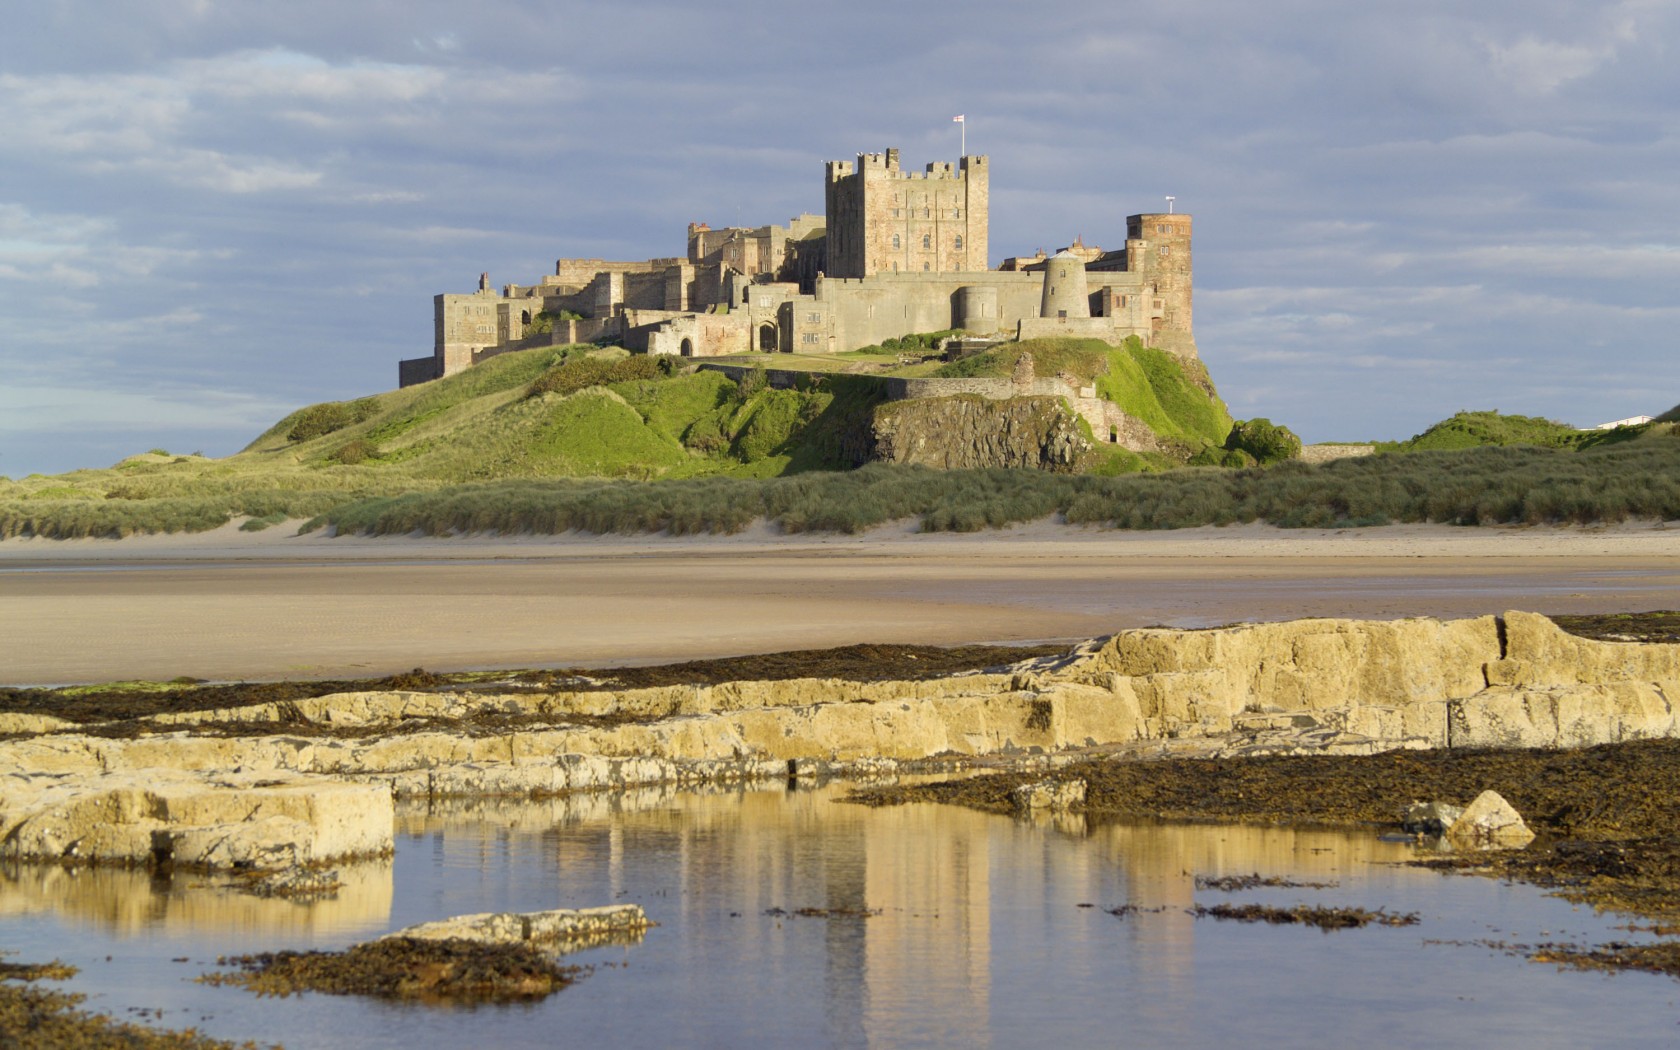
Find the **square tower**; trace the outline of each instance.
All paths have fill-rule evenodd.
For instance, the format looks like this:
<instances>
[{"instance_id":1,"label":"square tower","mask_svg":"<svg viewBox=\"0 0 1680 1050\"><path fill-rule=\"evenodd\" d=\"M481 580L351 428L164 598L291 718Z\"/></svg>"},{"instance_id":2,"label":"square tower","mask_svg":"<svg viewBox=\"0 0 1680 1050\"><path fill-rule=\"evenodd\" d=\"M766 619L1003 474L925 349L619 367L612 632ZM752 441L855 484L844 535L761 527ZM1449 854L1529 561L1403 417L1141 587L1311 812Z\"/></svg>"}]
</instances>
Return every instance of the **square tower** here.
<instances>
[{"instance_id":1,"label":"square tower","mask_svg":"<svg viewBox=\"0 0 1680 1050\"><path fill-rule=\"evenodd\" d=\"M1154 344L1164 349L1178 349L1185 344L1193 349L1192 272L1191 244L1192 238L1192 218L1184 213L1145 213L1127 216L1126 269L1141 274L1158 302L1152 323Z\"/></svg>"},{"instance_id":2,"label":"square tower","mask_svg":"<svg viewBox=\"0 0 1680 1050\"><path fill-rule=\"evenodd\" d=\"M946 161L927 164L925 172L913 173L900 170L898 149L888 149L885 153L859 154L856 163L832 161L826 165L827 277L857 278L892 272L950 273L988 270L988 169L986 156L963 156L956 166Z\"/></svg>"}]
</instances>

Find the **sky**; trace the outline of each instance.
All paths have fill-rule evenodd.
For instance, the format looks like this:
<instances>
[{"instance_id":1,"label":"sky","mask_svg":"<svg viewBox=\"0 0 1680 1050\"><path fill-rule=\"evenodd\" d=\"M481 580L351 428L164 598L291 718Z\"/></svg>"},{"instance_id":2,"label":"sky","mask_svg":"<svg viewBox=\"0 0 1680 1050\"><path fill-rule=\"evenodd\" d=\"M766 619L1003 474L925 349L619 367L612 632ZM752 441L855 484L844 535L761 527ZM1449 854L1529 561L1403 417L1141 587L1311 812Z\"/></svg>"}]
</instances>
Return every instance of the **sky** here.
<instances>
[{"instance_id":1,"label":"sky","mask_svg":"<svg viewBox=\"0 0 1680 1050\"><path fill-rule=\"evenodd\" d=\"M1127 214L1162 210L1166 194L1195 219L1195 335L1204 360L1234 416L1282 421L1309 441L1403 438L1460 409L1498 409L1588 426L1680 403L1680 128L1680 1L1519 0L1368 2L909 0L647 2L364 0L47 0L10 11L0 45L0 476L104 466L148 449L230 455L294 407L394 388L398 359L430 355L433 294L536 280L561 256L633 259L683 254L687 224L760 225L823 209L823 162L899 146L907 168L957 157L960 112L971 152L991 157L991 262L1072 242L1122 247Z\"/></svg>"}]
</instances>

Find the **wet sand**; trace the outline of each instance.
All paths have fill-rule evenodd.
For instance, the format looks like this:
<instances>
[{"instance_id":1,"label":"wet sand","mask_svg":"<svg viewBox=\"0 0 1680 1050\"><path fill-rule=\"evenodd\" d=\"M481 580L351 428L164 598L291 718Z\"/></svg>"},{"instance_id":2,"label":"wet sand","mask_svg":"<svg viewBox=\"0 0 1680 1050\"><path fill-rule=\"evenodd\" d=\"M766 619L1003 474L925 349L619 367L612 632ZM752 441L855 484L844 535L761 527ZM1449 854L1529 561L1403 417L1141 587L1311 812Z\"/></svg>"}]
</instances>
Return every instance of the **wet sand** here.
<instances>
[{"instance_id":1,"label":"wet sand","mask_svg":"<svg viewBox=\"0 0 1680 1050\"><path fill-rule=\"evenodd\" d=\"M860 536L779 536L761 528L732 537L536 537L435 539L292 536L289 528L111 540L0 542L0 684L36 684L187 677L228 680L379 675L421 666L433 670L647 663L868 642L951 644L1077 639L1150 624L1185 626L1317 616L1466 616L1518 608L1559 614L1672 608L1680 603L1680 528L1480 529L1416 526L1337 531L1279 530L1258 526L1138 534L1041 525L969 536L919 535L898 527Z\"/></svg>"}]
</instances>

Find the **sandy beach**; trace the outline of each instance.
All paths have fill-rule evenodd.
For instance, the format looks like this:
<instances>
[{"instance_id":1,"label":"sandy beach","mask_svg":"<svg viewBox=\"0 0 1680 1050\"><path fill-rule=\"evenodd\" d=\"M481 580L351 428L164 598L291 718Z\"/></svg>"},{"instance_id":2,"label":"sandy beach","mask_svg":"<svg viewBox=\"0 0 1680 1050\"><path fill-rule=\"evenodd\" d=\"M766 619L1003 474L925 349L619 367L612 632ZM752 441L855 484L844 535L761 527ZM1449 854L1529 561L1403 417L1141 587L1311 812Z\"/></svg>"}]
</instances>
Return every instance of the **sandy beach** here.
<instances>
[{"instance_id":1,"label":"sandy beach","mask_svg":"<svg viewBox=\"0 0 1680 1050\"><path fill-rule=\"evenodd\" d=\"M1185 626L1317 616L1468 616L1514 608L1557 613L1673 608L1680 599L1680 529L1638 524L1603 528L1491 529L1409 526L1333 531L1244 526L1147 533L1078 529L1045 523L990 533L921 535L900 526L857 536L779 534L761 527L732 536L372 538L293 535L293 527L109 540L0 541L0 684L43 684L189 676L217 680L375 675L422 666L434 670L639 663L876 641L939 644L1077 639L1152 624Z\"/></svg>"}]
</instances>

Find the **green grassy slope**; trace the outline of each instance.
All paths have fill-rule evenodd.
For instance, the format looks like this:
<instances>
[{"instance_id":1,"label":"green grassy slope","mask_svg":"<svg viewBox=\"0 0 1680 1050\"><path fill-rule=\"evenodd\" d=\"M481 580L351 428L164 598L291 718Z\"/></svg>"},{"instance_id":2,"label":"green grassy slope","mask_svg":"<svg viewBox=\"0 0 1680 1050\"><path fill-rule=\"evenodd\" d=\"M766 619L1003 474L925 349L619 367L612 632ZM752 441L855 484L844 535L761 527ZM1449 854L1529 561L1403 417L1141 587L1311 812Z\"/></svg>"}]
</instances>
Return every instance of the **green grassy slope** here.
<instances>
[{"instance_id":1,"label":"green grassy slope","mask_svg":"<svg viewBox=\"0 0 1680 1050\"><path fill-rule=\"evenodd\" d=\"M753 477L853 467L863 458L858 434L882 388L869 378L815 376L798 390L770 390L761 383L738 384L717 371L667 375L647 359L580 346L507 353L443 380L349 401L309 406L285 416L239 453L222 460L148 453L106 469L77 471L53 478L0 479L0 536L33 535L65 537L208 529L242 515L268 522L315 515L335 505L474 482L563 477L592 477L643 480L719 475ZM536 381L562 371L600 378L602 385L557 384L569 393L533 392Z\"/></svg>"},{"instance_id":2,"label":"green grassy slope","mask_svg":"<svg viewBox=\"0 0 1680 1050\"><path fill-rule=\"evenodd\" d=\"M1404 452L1454 450L1491 446L1527 446L1578 450L1630 440L1651 429L1654 423L1605 431L1594 430L1584 431L1548 419L1489 411L1461 411L1405 441L1376 443L1379 450Z\"/></svg>"},{"instance_id":3,"label":"green grassy slope","mask_svg":"<svg viewBox=\"0 0 1680 1050\"><path fill-rule=\"evenodd\" d=\"M1096 386L1098 396L1117 404L1126 414L1144 422L1161 438L1182 445L1186 455L1224 442L1232 427L1231 415L1215 391L1204 366L1144 345L1134 336L1118 348L1094 339L1037 339L1003 345L931 371L933 377L1009 377L1022 353L1032 353L1035 373L1041 377L1065 373Z\"/></svg>"}]
</instances>

